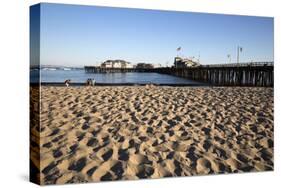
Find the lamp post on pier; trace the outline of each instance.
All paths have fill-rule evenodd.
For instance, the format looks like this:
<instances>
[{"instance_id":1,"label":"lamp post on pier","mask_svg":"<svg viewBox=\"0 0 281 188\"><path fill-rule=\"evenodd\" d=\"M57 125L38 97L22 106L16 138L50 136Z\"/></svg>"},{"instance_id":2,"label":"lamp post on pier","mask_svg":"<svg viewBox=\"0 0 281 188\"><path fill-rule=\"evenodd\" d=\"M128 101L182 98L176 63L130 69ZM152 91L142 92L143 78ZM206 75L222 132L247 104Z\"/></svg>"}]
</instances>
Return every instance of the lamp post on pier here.
<instances>
[{"instance_id":1,"label":"lamp post on pier","mask_svg":"<svg viewBox=\"0 0 281 188\"><path fill-rule=\"evenodd\" d=\"M239 58L239 52L242 52L243 48L240 46L238 46L237 49L237 64L239 64L239 60L240 56Z\"/></svg>"},{"instance_id":2,"label":"lamp post on pier","mask_svg":"<svg viewBox=\"0 0 281 188\"><path fill-rule=\"evenodd\" d=\"M229 53L227 56L228 60L229 58L229 63L231 63L231 55Z\"/></svg>"}]
</instances>

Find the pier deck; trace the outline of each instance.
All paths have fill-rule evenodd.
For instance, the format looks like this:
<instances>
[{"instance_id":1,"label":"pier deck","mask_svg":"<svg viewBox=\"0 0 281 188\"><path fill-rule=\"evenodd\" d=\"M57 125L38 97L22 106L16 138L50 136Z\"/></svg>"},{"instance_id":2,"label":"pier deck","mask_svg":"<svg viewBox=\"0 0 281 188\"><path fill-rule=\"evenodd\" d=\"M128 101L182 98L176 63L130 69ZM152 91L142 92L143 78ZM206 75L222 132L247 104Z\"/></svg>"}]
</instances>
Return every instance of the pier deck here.
<instances>
[{"instance_id":1,"label":"pier deck","mask_svg":"<svg viewBox=\"0 0 281 188\"><path fill-rule=\"evenodd\" d=\"M227 64L209 65L194 67L178 68L172 67L168 67L148 69L142 69L132 68L128 69L114 68L104 68L92 66L85 66L85 71L88 73L108 73L123 72L121 73L130 72L153 72L163 74L167 74L184 78L201 82L207 83L211 85L218 86L252 86L269 87L273 87L274 83L274 69L273 62L257 62L255 63Z\"/></svg>"},{"instance_id":2,"label":"pier deck","mask_svg":"<svg viewBox=\"0 0 281 188\"><path fill-rule=\"evenodd\" d=\"M146 68L107 68L96 66L85 66L84 68L86 73L118 73L135 72L155 72L155 69L149 68L144 69Z\"/></svg>"}]
</instances>

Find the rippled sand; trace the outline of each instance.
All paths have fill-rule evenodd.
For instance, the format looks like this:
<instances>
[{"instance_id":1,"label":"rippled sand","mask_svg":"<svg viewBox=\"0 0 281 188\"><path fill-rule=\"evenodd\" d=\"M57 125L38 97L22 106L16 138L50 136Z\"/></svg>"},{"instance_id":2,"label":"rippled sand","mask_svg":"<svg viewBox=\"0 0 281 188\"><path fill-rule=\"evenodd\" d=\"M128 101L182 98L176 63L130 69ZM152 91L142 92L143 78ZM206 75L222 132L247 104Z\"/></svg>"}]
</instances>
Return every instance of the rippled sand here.
<instances>
[{"instance_id":1,"label":"rippled sand","mask_svg":"<svg viewBox=\"0 0 281 188\"><path fill-rule=\"evenodd\" d=\"M273 88L234 88L228 87L224 88L160 87L59 87L43 86L41 90L41 114L40 143L41 169L40 178L42 184L58 184L110 180L152 178L227 173L273 170Z\"/></svg>"}]
</instances>

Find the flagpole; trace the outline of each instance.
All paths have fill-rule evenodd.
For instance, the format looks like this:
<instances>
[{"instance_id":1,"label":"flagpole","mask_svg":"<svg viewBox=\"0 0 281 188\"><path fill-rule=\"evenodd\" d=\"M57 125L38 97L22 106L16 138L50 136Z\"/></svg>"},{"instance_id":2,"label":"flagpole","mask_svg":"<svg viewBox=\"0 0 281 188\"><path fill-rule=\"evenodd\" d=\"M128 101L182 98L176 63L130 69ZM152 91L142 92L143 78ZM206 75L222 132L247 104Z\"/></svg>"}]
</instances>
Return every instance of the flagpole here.
<instances>
[{"instance_id":1,"label":"flagpole","mask_svg":"<svg viewBox=\"0 0 281 188\"><path fill-rule=\"evenodd\" d=\"M239 64L239 45L237 48L237 64Z\"/></svg>"}]
</instances>

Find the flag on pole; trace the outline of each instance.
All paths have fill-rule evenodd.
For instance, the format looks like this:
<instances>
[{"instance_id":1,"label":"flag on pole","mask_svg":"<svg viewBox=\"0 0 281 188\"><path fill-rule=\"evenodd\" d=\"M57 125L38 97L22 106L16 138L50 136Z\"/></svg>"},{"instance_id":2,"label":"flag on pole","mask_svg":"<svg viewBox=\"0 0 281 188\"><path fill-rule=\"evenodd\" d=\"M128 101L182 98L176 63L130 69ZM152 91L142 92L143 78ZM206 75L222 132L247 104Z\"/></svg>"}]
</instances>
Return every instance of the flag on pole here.
<instances>
[{"instance_id":1,"label":"flag on pole","mask_svg":"<svg viewBox=\"0 0 281 188\"><path fill-rule=\"evenodd\" d=\"M181 47L179 47L178 46L177 51L180 51L181 49Z\"/></svg>"}]
</instances>

